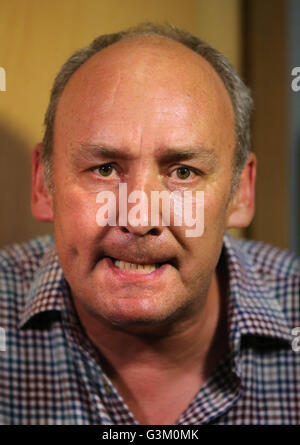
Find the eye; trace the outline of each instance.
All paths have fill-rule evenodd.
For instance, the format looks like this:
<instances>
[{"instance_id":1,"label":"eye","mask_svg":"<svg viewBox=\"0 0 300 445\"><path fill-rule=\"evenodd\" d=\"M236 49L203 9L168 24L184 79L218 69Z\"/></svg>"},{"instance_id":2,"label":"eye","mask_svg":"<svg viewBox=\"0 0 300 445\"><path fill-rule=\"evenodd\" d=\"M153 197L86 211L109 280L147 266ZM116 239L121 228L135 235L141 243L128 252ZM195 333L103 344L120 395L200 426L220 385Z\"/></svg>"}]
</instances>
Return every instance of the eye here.
<instances>
[{"instance_id":1,"label":"eye","mask_svg":"<svg viewBox=\"0 0 300 445\"><path fill-rule=\"evenodd\" d=\"M106 177L111 176L113 172L116 169L110 164L103 164L103 165L96 167L95 170L102 176Z\"/></svg>"},{"instance_id":2,"label":"eye","mask_svg":"<svg viewBox=\"0 0 300 445\"><path fill-rule=\"evenodd\" d=\"M191 177L192 173L193 174L195 173L189 168L185 166L181 166L177 168L172 172L172 176L175 172L176 176L175 180L176 179L178 179L185 180Z\"/></svg>"},{"instance_id":3,"label":"eye","mask_svg":"<svg viewBox=\"0 0 300 445\"><path fill-rule=\"evenodd\" d=\"M191 170L189 168L185 167L180 167L176 169L176 173L178 178L181 179L188 179L191 174Z\"/></svg>"}]
</instances>

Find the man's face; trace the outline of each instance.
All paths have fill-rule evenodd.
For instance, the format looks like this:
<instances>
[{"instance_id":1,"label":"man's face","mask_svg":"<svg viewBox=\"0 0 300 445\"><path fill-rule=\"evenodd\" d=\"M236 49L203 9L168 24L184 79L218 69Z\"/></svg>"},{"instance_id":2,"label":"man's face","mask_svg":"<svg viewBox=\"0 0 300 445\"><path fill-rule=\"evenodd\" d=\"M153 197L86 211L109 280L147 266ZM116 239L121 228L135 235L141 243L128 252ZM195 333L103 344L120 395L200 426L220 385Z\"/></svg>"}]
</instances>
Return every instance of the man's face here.
<instances>
[{"instance_id":1,"label":"man's face","mask_svg":"<svg viewBox=\"0 0 300 445\"><path fill-rule=\"evenodd\" d=\"M199 56L181 45L169 40L153 37L119 43L100 52L84 64L70 79L60 99L55 120L54 147L53 203L55 236L59 258L76 304L97 318L121 325L129 325L136 322L161 322L172 317L193 302L200 310L211 291L211 282L215 272L230 211L229 201L232 177L232 164L235 141L233 109L229 97L221 80L207 62ZM100 227L95 220L100 204L95 201L98 193L105 190L114 192L118 202L119 183L127 183L127 194L135 190L144 191L150 200L150 191L157 191L204 191L204 233L198 237L186 237L186 226L175 226L171 218L171 226L133 226L129 224ZM138 271L128 270L126 263L118 264L126 270L120 270L112 259L141 265L163 263L155 271L145 268ZM133 204L128 204L129 211Z\"/></svg>"}]
</instances>

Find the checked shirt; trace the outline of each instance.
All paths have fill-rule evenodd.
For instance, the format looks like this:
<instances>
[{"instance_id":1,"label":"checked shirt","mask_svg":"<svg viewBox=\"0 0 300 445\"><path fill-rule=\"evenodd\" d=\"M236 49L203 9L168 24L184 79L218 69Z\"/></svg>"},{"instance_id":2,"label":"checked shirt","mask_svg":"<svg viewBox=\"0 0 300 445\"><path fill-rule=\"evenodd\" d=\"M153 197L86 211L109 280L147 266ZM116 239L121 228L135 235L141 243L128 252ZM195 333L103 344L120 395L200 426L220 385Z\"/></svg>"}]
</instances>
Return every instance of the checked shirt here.
<instances>
[{"instance_id":1,"label":"checked shirt","mask_svg":"<svg viewBox=\"0 0 300 445\"><path fill-rule=\"evenodd\" d=\"M101 354L93 345L82 328L73 305L69 287L59 263L53 237L38 237L26 243L12 245L0 251L0 356L0 424L47 425L78 424L129 425L138 423L122 398L101 367ZM221 256L227 270L229 281L226 305L229 340L227 353L212 374L177 420L176 425L225 424L300 424L300 328L296 338L294 328L300 327L300 281L299 260L292 254L262 243L235 240L226 233Z\"/></svg>"}]
</instances>

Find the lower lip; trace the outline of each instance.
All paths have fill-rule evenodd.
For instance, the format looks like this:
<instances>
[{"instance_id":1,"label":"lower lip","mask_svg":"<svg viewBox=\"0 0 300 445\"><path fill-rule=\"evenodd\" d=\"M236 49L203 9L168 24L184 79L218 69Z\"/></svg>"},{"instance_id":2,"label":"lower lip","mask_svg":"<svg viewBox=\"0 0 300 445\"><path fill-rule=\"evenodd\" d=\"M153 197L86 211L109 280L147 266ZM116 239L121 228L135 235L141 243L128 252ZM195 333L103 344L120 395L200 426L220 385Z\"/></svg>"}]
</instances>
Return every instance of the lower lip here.
<instances>
[{"instance_id":1,"label":"lower lip","mask_svg":"<svg viewBox=\"0 0 300 445\"><path fill-rule=\"evenodd\" d=\"M106 267L108 267L110 271L114 274L120 279L127 281L145 281L157 279L165 272L168 267L172 267L168 264L164 264L158 268L151 272L147 273L137 273L130 271L129 272L121 270L115 266L111 258L106 257L102 261Z\"/></svg>"}]
</instances>

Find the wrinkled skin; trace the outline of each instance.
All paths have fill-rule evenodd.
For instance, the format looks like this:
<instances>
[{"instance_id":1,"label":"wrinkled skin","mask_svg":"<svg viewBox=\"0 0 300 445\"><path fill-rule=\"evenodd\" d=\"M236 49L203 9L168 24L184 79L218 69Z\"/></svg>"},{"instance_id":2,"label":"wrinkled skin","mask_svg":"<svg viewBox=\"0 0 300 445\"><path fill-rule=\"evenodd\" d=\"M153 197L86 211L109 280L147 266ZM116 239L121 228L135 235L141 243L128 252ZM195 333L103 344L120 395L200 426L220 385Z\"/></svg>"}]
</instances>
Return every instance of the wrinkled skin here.
<instances>
[{"instance_id":1,"label":"wrinkled skin","mask_svg":"<svg viewBox=\"0 0 300 445\"><path fill-rule=\"evenodd\" d=\"M204 308L207 296L211 294L212 306L217 304L214 281L215 268L218 261L224 232L228 226L246 226L252 217L252 201L244 210L238 199L230 201L233 153L235 144L234 115L230 99L222 82L210 65L198 55L175 42L153 37L116 44L97 54L83 65L70 79L60 99L55 120L54 145L54 195L46 193L48 219L54 220L56 245L61 263L77 304L96 317L123 326L153 322L160 324L167 319L195 316L195 308L199 315ZM164 226L112 227L99 227L96 223L96 213L99 206L96 202L97 193L106 189L118 194L118 182L127 182L128 194L133 190L143 190L149 197L151 190L184 191L203 190L205 195L205 230L202 236L194 238L185 236L186 227ZM169 263L162 272L151 279L126 280L113 273L102 256L108 256L136 263L155 263L165 261ZM168 149L202 151L213 152L206 156L179 161L161 159ZM97 159L90 151L91 144L119 150L116 159L108 156ZM99 171L91 168L110 162L113 167L110 176L101 176ZM182 165L194 169L187 179L178 178L177 169ZM250 188L247 170L246 187ZM190 306L190 312L182 309Z\"/></svg>"},{"instance_id":2,"label":"wrinkled skin","mask_svg":"<svg viewBox=\"0 0 300 445\"><path fill-rule=\"evenodd\" d=\"M218 265L224 231L230 227L245 227L251 222L254 209L255 157L251 154L241 175L238 192L231 198L235 141L234 116L231 101L221 80L209 64L201 57L185 47L168 39L153 37L144 37L115 44L95 55L78 69L68 82L60 99L55 119L53 171L53 191L49 190L43 176L43 166L40 160L41 145L37 145L33 153L32 208L34 216L40 220L54 222L57 251L80 319L89 338L103 354L107 373L122 395L138 421L149 424L168 424L174 422L209 376L228 347L226 333L226 279L224 267ZM186 237L186 227L172 224L168 226L147 224L135 226L130 223L101 227L95 222L99 204L95 200L100 191L113 191L118 199L119 182L127 183L128 193L141 189L149 198L151 191L204 191L204 233L198 237ZM141 275L119 272L107 257L140 264L167 263L155 272Z\"/></svg>"}]
</instances>

